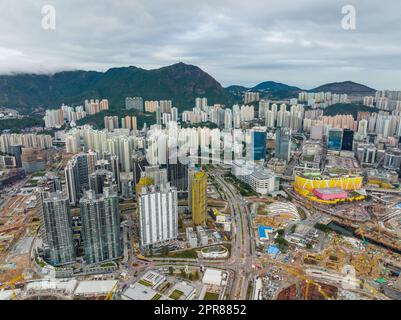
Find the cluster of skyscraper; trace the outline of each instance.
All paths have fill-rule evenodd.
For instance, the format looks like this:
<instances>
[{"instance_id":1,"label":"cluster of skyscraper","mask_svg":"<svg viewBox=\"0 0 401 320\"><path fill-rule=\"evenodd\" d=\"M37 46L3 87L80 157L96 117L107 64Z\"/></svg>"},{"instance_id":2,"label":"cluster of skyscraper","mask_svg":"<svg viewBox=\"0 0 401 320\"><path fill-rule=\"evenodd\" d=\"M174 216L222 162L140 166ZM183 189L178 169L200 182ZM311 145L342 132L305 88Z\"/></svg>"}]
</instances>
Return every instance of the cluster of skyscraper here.
<instances>
[{"instance_id":1,"label":"cluster of skyscraper","mask_svg":"<svg viewBox=\"0 0 401 320\"><path fill-rule=\"evenodd\" d=\"M39 195L40 218L42 225L42 237L48 253L49 262L54 265L61 265L74 263L79 252L78 243L74 240L72 218L70 205L79 205L80 210L81 232L80 238L83 248L85 264L93 264L116 259L121 256L120 216L118 204L118 188L113 172L107 170L112 166L104 161L97 162L95 153L82 153L73 157L65 169L66 183L67 190L61 190L60 186L55 185L51 188L42 189Z\"/></svg>"}]
</instances>

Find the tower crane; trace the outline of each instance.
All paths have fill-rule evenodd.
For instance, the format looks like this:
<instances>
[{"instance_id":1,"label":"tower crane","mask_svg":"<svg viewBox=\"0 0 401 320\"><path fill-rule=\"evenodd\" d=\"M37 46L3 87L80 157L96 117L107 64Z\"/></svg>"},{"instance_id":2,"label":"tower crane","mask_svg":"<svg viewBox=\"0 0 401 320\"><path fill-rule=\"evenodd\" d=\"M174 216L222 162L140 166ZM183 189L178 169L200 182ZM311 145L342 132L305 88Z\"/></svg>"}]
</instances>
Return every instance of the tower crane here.
<instances>
[{"instance_id":1,"label":"tower crane","mask_svg":"<svg viewBox=\"0 0 401 320\"><path fill-rule=\"evenodd\" d=\"M25 280L25 275L21 274L21 275L7 282L0 286L0 291L1 291L9 287L11 288L12 292L12 300L15 300L16 296L15 289L15 285L19 282L21 282Z\"/></svg>"},{"instance_id":2,"label":"tower crane","mask_svg":"<svg viewBox=\"0 0 401 320\"><path fill-rule=\"evenodd\" d=\"M104 300L113 300L113 295L117 288L117 284L116 283L113 287L108 293Z\"/></svg>"}]
</instances>

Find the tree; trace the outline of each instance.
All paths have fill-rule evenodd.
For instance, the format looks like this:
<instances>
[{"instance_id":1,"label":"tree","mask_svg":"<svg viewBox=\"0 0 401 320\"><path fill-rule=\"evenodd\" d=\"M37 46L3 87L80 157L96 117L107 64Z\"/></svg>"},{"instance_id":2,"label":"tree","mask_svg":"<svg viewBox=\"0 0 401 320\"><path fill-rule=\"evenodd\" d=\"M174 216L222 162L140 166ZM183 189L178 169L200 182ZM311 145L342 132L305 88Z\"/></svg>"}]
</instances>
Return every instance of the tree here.
<instances>
[{"instance_id":1,"label":"tree","mask_svg":"<svg viewBox=\"0 0 401 320\"><path fill-rule=\"evenodd\" d=\"M280 251L285 252L287 249L289 245L288 241L283 237L282 236L278 236L275 241L279 246Z\"/></svg>"},{"instance_id":2,"label":"tree","mask_svg":"<svg viewBox=\"0 0 401 320\"><path fill-rule=\"evenodd\" d=\"M171 265L168 269L169 270L169 274L172 275L174 274L174 269Z\"/></svg>"}]
</instances>

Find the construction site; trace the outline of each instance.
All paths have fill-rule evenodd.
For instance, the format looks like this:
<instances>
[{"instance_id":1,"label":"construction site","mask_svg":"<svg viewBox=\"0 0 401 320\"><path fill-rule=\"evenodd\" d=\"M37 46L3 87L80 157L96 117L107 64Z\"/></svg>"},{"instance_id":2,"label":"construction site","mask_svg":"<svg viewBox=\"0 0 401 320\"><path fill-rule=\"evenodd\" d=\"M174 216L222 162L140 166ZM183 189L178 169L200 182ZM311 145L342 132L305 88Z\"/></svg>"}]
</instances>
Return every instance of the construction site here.
<instances>
[{"instance_id":1,"label":"construction site","mask_svg":"<svg viewBox=\"0 0 401 320\"><path fill-rule=\"evenodd\" d=\"M277 299L280 300L327 300L327 297L331 299L336 299L337 297L338 290L336 287L328 285L317 283L311 283L306 280L303 280L294 284L283 290L278 294Z\"/></svg>"},{"instance_id":2,"label":"construction site","mask_svg":"<svg viewBox=\"0 0 401 320\"><path fill-rule=\"evenodd\" d=\"M10 196L6 195L2 197L3 202L0 208L0 283L6 282L16 277L29 269L31 264L30 253L34 238L39 228L39 221L36 210L34 206L35 201L35 197L31 195L26 196L22 195Z\"/></svg>"},{"instance_id":3,"label":"construction site","mask_svg":"<svg viewBox=\"0 0 401 320\"><path fill-rule=\"evenodd\" d=\"M331 236L331 242L327 248L322 252L318 254L306 253L303 258L303 263L306 265L316 266L338 272L342 271L345 265L351 265L355 270L357 276L363 276L375 278L380 277L380 268L382 261L379 255L373 253L359 241L354 239L346 239L346 240L334 233Z\"/></svg>"},{"instance_id":4,"label":"construction site","mask_svg":"<svg viewBox=\"0 0 401 320\"><path fill-rule=\"evenodd\" d=\"M386 290L392 290L393 295L401 293L398 285L401 281L400 272L401 268L400 255L374 243L370 242L362 230L361 239L339 234L332 231L326 234L323 250L316 252L304 248L291 251L292 260L288 261L287 256L283 254L273 257L262 255L258 261L260 268L257 272L258 276L264 276L266 269L272 266L281 270L281 277L287 280L279 285L280 289L275 298L280 299L316 300L325 299L367 299L389 299L382 293L385 285Z\"/></svg>"}]
</instances>

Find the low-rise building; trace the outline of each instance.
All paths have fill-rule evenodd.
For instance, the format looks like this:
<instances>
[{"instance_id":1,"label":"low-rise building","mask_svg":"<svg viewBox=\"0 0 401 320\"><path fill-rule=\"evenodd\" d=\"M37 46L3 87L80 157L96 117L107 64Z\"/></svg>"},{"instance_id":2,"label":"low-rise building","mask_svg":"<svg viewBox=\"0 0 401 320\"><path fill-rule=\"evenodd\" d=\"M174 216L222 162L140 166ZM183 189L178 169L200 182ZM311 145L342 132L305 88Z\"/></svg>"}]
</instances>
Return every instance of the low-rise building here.
<instances>
[{"instance_id":1,"label":"low-rise building","mask_svg":"<svg viewBox=\"0 0 401 320\"><path fill-rule=\"evenodd\" d=\"M222 286L226 284L227 278L228 277L227 272L223 271L224 270L208 268L205 271L202 281L202 283L209 285Z\"/></svg>"},{"instance_id":2,"label":"low-rise building","mask_svg":"<svg viewBox=\"0 0 401 320\"><path fill-rule=\"evenodd\" d=\"M256 192L260 194L265 195L276 191L276 183L275 174L270 170L260 165L258 165L251 161L239 160L234 161L231 169L231 173L238 179L247 184Z\"/></svg>"},{"instance_id":3,"label":"low-rise building","mask_svg":"<svg viewBox=\"0 0 401 320\"><path fill-rule=\"evenodd\" d=\"M166 277L154 271L149 271L140 279L143 281L144 281L154 288L158 287L159 285L165 281L166 281Z\"/></svg>"},{"instance_id":4,"label":"low-rise building","mask_svg":"<svg viewBox=\"0 0 401 320\"><path fill-rule=\"evenodd\" d=\"M106 295L114 289L117 285L118 281L116 280L101 280L99 281L83 281L79 282L74 294L77 296L85 297L89 297L102 295Z\"/></svg>"},{"instance_id":5,"label":"low-rise building","mask_svg":"<svg viewBox=\"0 0 401 320\"><path fill-rule=\"evenodd\" d=\"M190 227L186 229L186 238L188 243L191 248L196 248L198 245L198 241L197 236L192 227Z\"/></svg>"},{"instance_id":6,"label":"low-rise building","mask_svg":"<svg viewBox=\"0 0 401 320\"><path fill-rule=\"evenodd\" d=\"M201 226L197 226L197 232L199 240L200 245L203 246L207 246L208 244L209 239L207 234L203 227Z\"/></svg>"}]
</instances>

